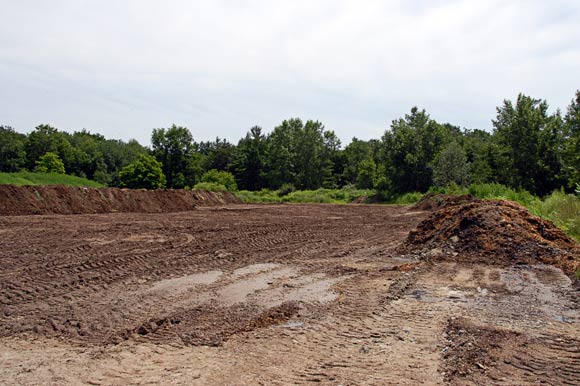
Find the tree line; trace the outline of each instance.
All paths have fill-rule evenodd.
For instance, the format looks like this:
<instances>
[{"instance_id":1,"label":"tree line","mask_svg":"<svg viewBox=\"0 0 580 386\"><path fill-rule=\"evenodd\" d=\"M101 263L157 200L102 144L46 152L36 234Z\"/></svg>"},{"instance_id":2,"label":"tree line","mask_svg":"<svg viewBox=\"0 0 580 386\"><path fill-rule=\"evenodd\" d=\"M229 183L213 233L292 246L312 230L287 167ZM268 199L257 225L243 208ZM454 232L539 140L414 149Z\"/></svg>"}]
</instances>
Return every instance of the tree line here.
<instances>
[{"instance_id":1,"label":"tree line","mask_svg":"<svg viewBox=\"0 0 580 386\"><path fill-rule=\"evenodd\" d=\"M24 170L53 171L51 165L56 162L60 171L94 180L109 186L157 188L190 188L203 181L227 181L228 188L249 190L340 188L346 186L375 189L385 195L396 195L414 191L424 192L433 186L462 185L493 182L543 195L560 188L571 190L580 182L580 89L563 114L560 110L549 114L547 101L520 94L515 101L505 100L496 110L492 131L463 129L451 124L437 122L424 110L413 107L409 113L393 122L380 139L362 140L355 138L344 148L334 132L326 129L321 122L296 118L285 120L267 134L260 126L254 126L235 144L218 137L213 141L197 142L187 128L179 126L153 129L150 149L133 140L126 142L103 137L85 130L70 134L47 125L41 125L25 136L6 126L0 126L0 172L14 172Z\"/></svg>"}]
</instances>

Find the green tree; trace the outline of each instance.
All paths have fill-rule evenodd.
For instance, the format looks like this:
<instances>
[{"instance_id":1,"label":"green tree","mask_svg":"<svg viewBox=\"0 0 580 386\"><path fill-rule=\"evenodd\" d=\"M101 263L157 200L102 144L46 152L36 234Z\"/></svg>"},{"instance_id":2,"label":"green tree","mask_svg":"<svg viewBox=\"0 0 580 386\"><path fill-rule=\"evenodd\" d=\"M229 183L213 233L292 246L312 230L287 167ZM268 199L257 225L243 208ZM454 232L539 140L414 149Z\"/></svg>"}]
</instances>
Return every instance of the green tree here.
<instances>
[{"instance_id":1,"label":"green tree","mask_svg":"<svg viewBox=\"0 0 580 386\"><path fill-rule=\"evenodd\" d=\"M275 128L268 138L266 162L266 176L270 187L276 189L284 184L289 183L300 189L315 189L321 187L331 179L333 167L332 156L340 144L333 132L325 132L324 127L321 122L309 120L305 124L298 117L281 122L283 123Z\"/></svg>"},{"instance_id":2,"label":"green tree","mask_svg":"<svg viewBox=\"0 0 580 386\"><path fill-rule=\"evenodd\" d=\"M495 138L497 143L496 160L496 170L499 182L515 188L521 188L540 195L546 194L558 187L560 179L561 157L562 150L558 147L562 140L562 132L563 126L558 114L551 116L547 114L548 106L546 101L519 94L515 107L510 100L505 100L502 106L497 108L497 117L493 121Z\"/></svg>"},{"instance_id":3,"label":"green tree","mask_svg":"<svg viewBox=\"0 0 580 386\"><path fill-rule=\"evenodd\" d=\"M200 142L199 147L199 151L204 157L204 170L209 170L213 169L229 171L231 169L235 156L235 146L227 141L228 140L217 137L215 141Z\"/></svg>"},{"instance_id":4,"label":"green tree","mask_svg":"<svg viewBox=\"0 0 580 386\"><path fill-rule=\"evenodd\" d=\"M161 128L153 130L151 139L152 145L152 152L155 157L162 165L162 169L167 181L167 186L171 188L182 188L187 184L193 185L195 181L195 176L188 173L190 161L195 150L195 144L191 133L187 128L173 125L169 129Z\"/></svg>"},{"instance_id":5,"label":"green tree","mask_svg":"<svg viewBox=\"0 0 580 386\"><path fill-rule=\"evenodd\" d=\"M203 174L202 179L201 177L202 182L205 182L217 184L225 186L228 191L237 191L237 185L234 177L230 172L224 171L220 171L213 169Z\"/></svg>"},{"instance_id":6,"label":"green tree","mask_svg":"<svg viewBox=\"0 0 580 386\"><path fill-rule=\"evenodd\" d=\"M258 190L265 186L264 175L266 144L266 138L262 133L262 129L258 126L253 126L250 130L238 143L234 160L232 165L236 178L241 189L250 190Z\"/></svg>"},{"instance_id":7,"label":"green tree","mask_svg":"<svg viewBox=\"0 0 580 386\"><path fill-rule=\"evenodd\" d=\"M571 102L564 117L564 126L565 140L563 154L564 172L567 179L567 184L569 188L571 188L580 182L580 89L575 93L575 97Z\"/></svg>"},{"instance_id":8,"label":"green tree","mask_svg":"<svg viewBox=\"0 0 580 386\"><path fill-rule=\"evenodd\" d=\"M361 161L358 167L358 175L356 181L356 186L360 189L373 189L376 178L377 167L373 159L369 158Z\"/></svg>"},{"instance_id":9,"label":"green tree","mask_svg":"<svg viewBox=\"0 0 580 386\"><path fill-rule=\"evenodd\" d=\"M26 136L16 132L13 128L6 126L0 126L0 172L16 172L22 170L26 164L26 153L24 149L24 145L26 141Z\"/></svg>"},{"instance_id":10,"label":"green tree","mask_svg":"<svg viewBox=\"0 0 580 386\"><path fill-rule=\"evenodd\" d=\"M28 169L33 169L40 157L49 152L58 154L68 171L71 167L74 161L74 150L65 135L49 125L38 125L28 136L25 145L25 149L27 156L27 165Z\"/></svg>"},{"instance_id":11,"label":"green tree","mask_svg":"<svg viewBox=\"0 0 580 386\"><path fill-rule=\"evenodd\" d=\"M450 125L441 125L431 119L427 113L423 110L413 107L410 114L405 115L404 119L393 120L390 131L386 131L382 138L383 150L383 161L388 180L392 182L395 193L402 193L415 191L426 192L433 183L431 164L439 152L451 140Z\"/></svg>"},{"instance_id":12,"label":"green tree","mask_svg":"<svg viewBox=\"0 0 580 386\"><path fill-rule=\"evenodd\" d=\"M437 155L433 165L433 178L435 186L446 186L453 183L462 186L466 186L469 182L467 158L464 150L457 142L453 141Z\"/></svg>"},{"instance_id":13,"label":"green tree","mask_svg":"<svg viewBox=\"0 0 580 386\"><path fill-rule=\"evenodd\" d=\"M145 154L141 154L137 160L122 168L118 175L120 186L123 187L133 188L156 189L164 188L166 185L166 179L162 169L162 164L155 159L155 157Z\"/></svg>"},{"instance_id":14,"label":"green tree","mask_svg":"<svg viewBox=\"0 0 580 386\"><path fill-rule=\"evenodd\" d=\"M51 152L47 152L36 162L36 166L34 170L35 172L44 173L50 173L65 174L65 169L64 164L58 155L58 154Z\"/></svg>"},{"instance_id":15,"label":"green tree","mask_svg":"<svg viewBox=\"0 0 580 386\"><path fill-rule=\"evenodd\" d=\"M472 183L486 183L492 181L493 171L490 162L492 157L491 154L492 141L493 141L491 134L485 131L476 129L477 130L466 130L463 134L463 148L465 152L467 161L469 168L469 178Z\"/></svg>"},{"instance_id":16,"label":"green tree","mask_svg":"<svg viewBox=\"0 0 580 386\"><path fill-rule=\"evenodd\" d=\"M369 142L360 140L354 137L349 145L347 145L344 151L346 160L346 164L344 170L344 178L346 183L355 184L359 174L359 167L364 160L371 158L371 148Z\"/></svg>"}]
</instances>

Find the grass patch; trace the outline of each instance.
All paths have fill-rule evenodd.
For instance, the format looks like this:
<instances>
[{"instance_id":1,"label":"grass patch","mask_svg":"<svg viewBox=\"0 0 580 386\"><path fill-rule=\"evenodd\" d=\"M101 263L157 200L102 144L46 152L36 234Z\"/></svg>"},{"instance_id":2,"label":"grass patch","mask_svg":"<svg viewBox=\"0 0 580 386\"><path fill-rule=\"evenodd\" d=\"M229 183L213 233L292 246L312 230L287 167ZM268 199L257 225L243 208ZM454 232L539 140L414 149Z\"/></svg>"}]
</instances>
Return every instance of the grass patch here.
<instances>
[{"instance_id":1,"label":"grass patch","mask_svg":"<svg viewBox=\"0 0 580 386\"><path fill-rule=\"evenodd\" d=\"M192 189L195 190L205 190L213 192L224 192L228 190L224 185L213 182L200 182L195 185Z\"/></svg>"},{"instance_id":2,"label":"grass patch","mask_svg":"<svg viewBox=\"0 0 580 386\"><path fill-rule=\"evenodd\" d=\"M97 182L80 177L63 174L26 172L17 172L15 173L0 173L0 185L8 184L21 186L24 185L60 185L69 186L92 187L102 187L103 185Z\"/></svg>"},{"instance_id":3,"label":"grass patch","mask_svg":"<svg viewBox=\"0 0 580 386\"><path fill-rule=\"evenodd\" d=\"M395 197L388 201L388 203L392 204L403 205L411 205L417 203L423 196L423 194L419 192L413 192L409 193L406 193L402 195L398 196Z\"/></svg>"}]
</instances>

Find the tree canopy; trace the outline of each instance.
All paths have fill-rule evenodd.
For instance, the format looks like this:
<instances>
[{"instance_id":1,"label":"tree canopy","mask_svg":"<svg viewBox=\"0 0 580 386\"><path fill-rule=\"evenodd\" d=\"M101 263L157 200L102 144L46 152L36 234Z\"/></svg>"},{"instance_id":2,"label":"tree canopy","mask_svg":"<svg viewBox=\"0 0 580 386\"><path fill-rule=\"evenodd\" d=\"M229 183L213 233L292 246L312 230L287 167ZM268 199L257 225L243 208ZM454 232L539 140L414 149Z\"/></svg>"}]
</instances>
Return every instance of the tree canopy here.
<instances>
[{"instance_id":1,"label":"tree canopy","mask_svg":"<svg viewBox=\"0 0 580 386\"><path fill-rule=\"evenodd\" d=\"M39 125L26 136L7 126L0 126L0 172L27 170L49 170L48 164L59 159L67 173L91 179L110 186L190 188L202 181L227 180L229 186L248 190L273 189L297 189L338 188L349 185L380 190L383 194L394 195L415 191L424 192L434 185L495 182L541 195L562 188L571 193L580 181L580 90L575 93L565 112L558 110L550 114L547 101L520 94L515 101L505 99L497 108L489 129L462 129L452 124L437 122L423 109L414 106L404 117L393 120L380 139L362 140L354 137L344 148L334 132L316 120L303 120L295 117L284 120L269 132L258 126L252 126L236 144L217 136L215 140L196 142L189 128L176 125L152 129L150 149L133 140L127 142L111 139L85 130L69 133L45 124Z\"/></svg>"}]
</instances>

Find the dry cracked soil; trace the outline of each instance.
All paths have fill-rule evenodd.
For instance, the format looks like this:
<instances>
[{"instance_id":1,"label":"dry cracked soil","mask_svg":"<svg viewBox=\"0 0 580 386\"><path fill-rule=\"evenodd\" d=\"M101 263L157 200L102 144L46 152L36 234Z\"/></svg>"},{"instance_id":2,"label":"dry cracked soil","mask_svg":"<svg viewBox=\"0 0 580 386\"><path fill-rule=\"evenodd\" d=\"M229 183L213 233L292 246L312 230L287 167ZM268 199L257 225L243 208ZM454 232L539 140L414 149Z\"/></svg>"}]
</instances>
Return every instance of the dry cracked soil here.
<instances>
[{"instance_id":1,"label":"dry cracked soil","mask_svg":"<svg viewBox=\"0 0 580 386\"><path fill-rule=\"evenodd\" d=\"M580 385L580 333L579 290L561 270L549 265L536 264L498 265L487 261L468 262L464 259L425 261L398 253L397 247L429 213L406 207L369 205L235 205L198 209L187 212L157 214L129 213L0 217L0 385L140 385L144 384L183 385L443 385L524 385L529 384Z\"/></svg>"}]
</instances>

